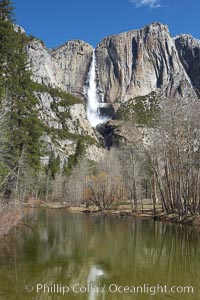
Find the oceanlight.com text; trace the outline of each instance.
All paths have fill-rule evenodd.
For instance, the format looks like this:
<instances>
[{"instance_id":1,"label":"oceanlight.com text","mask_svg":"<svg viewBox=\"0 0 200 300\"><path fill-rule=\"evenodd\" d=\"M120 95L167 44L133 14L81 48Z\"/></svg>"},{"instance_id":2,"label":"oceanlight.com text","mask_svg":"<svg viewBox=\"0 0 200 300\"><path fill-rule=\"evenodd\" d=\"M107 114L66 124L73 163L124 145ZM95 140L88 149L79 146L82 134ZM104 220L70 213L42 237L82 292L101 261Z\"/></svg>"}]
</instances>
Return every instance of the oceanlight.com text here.
<instances>
[{"instance_id":1,"label":"oceanlight.com text","mask_svg":"<svg viewBox=\"0 0 200 300\"><path fill-rule=\"evenodd\" d=\"M38 295L39 293L48 294L52 294L50 295L56 294L65 295L69 293L78 294L87 294L94 293L98 294L102 293L109 294L148 294L154 296L160 294L176 295L185 294L194 294L194 286L180 286L172 285L172 286L156 284L155 285L147 284L137 285L139 286L133 285L120 285L116 283L111 283L102 285L102 286L94 284L79 284L81 283L66 284L66 285L58 283L37 283L36 285L28 284L24 287L26 292L30 293L35 291Z\"/></svg>"}]
</instances>

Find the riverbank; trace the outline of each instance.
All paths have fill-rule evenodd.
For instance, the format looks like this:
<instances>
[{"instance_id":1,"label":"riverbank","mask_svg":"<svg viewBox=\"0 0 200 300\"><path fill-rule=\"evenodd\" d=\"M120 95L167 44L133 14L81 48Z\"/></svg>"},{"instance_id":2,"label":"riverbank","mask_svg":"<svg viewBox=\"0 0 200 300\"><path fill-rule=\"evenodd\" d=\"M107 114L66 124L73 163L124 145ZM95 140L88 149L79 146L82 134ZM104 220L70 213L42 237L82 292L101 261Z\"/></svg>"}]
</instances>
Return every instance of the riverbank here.
<instances>
[{"instance_id":1,"label":"riverbank","mask_svg":"<svg viewBox=\"0 0 200 300\"><path fill-rule=\"evenodd\" d=\"M42 208L60 210L65 210L72 213L80 213L97 214L106 216L113 215L121 217L132 217L144 219L150 219L156 221L171 223L190 225L196 226L200 226L200 216L195 215L195 216L190 215L182 217L175 213L171 214L166 214L162 212L159 206L155 214L151 206L149 205L144 205L142 209L137 212L133 212L130 205L120 205L114 209L100 209L95 206L91 206L87 207L83 205L79 206L71 206L69 203L41 201L39 200L37 201L30 201L27 203L23 203L23 207L36 208L40 207Z\"/></svg>"},{"instance_id":2,"label":"riverbank","mask_svg":"<svg viewBox=\"0 0 200 300\"><path fill-rule=\"evenodd\" d=\"M84 213L93 215L112 216L117 216L122 218L127 217L132 217L136 218L153 220L159 222L180 224L187 225L196 226L200 226L200 216L193 216L189 215L181 218L178 214L168 214L162 213L159 207L155 214L149 204L148 205L144 205L143 209L137 212L133 212L130 205L120 205L114 209L99 209L98 207L92 206L87 207L83 205L77 206L72 206L68 203L57 202L53 202L37 200L31 200L26 203L21 203L19 208L9 207L4 208L0 212L0 237L7 236L11 229L15 227L22 221L24 217L27 213L27 208L42 208L56 210L63 210L72 213Z\"/></svg>"},{"instance_id":3,"label":"riverbank","mask_svg":"<svg viewBox=\"0 0 200 300\"><path fill-rule=\"evenodd\" d=\"M2 236L6 236L12 228L17 226L19 222L23 219L24 215L22 210L19 208L14 208L12 205L11 207L7 206L0 210L0 237Z\"/></svg>"}]
</instances>

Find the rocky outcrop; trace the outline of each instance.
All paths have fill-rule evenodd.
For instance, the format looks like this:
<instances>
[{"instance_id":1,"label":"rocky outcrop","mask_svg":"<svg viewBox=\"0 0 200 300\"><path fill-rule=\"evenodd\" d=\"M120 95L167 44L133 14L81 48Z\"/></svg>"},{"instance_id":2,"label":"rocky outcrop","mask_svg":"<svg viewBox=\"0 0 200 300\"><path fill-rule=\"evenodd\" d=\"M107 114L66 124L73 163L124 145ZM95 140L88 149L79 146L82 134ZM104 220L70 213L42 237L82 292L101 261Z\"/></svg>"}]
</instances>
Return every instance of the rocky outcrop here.
<instances>
[{"instance_id":1,"label":"rocky outcrop","mask_svg":"<svg viewBox=\"0 0 200 300\"><path fill-rule=\"evenodd\" d=\"M198 74L199 70L200 42L188 35L184 35L174 39L170 35L168 27L159 23L152 23L139 30L134 30L107 37L101 41L96 50L97 70L97 83L99 90L103 92L104 96L106 102L123 102L135 97L146 95L154 91L160 91L163 96L168 97L196 97L192 84L196 88L200 88L200 80ZM50 86L55 87L84 99L84 90L86 85L93 49L89 44L79 40L66 42L63 46L53 50L48 50L42 42L38 40L33 40L28 44L27 51L30 64L33 74L34 81Z\"/></svg>"},{"instance_id":2,"label":"rocky outcrop","mask_svg":"<svg viewBox=\"0 0 200 300\"><path fill-rule=\"evenodd\" d=\"M83 98L84 96L84 87L87 77L88 72L93 49L90 45L82 41L78 40L74 41L70 41L58 48L53 50L48 50L45 46L42 41L35 39L29 43L27 47L27 53L29 62L33 75L33 80L39 83L66 91L76 96Z\"/></svg>"},{"instance_id":3,"label":"rocky outcrop","mask_svg":"<svg viewBox=\"0 0 200 300\"><path fill-rule=\"evenodd\" d=\"M153 23L139 30L134 30L105 38L98 46L96 50L96 54L100 81L105 97L108 102L121 101L125 101L131 98L148 94L159 89L160 89L165 97L177 97L179 96L186 97L195 95L189 78L179 58L174 41L171 37L167 26L157 23Z\"/></svg>"},{"instance_id":4,"label":"rocky outcrop","mask_svg":"<svg viewBox=\"0 0 200 300\"><path fill-rule=\"evenodd\" d=\"M200 90L200 40L198 40L189 35L184 34L179 36L174 39L175 40L175 44L179 54L180 59L187 73L190 78L193 85L196 89Z\"/></svg>"},{"instance_id":5,"label":"rocky outcrop","mask_svg":"<svg viewBox=\"0 0 200 300\"><path fill-rule=\"evenodd\" d=\"M43 91L42 86L40 86L41 91L34 92L39 100L39 106L40 118L48 129L46 133L42 138L47 154L41 158L43 164L48 164L49 154L52 150L56 156L59 155L62 165L67 162L70 156L75 155L77 144L80 139L84 145L86 155L88 159L97 160L103 151L97 147L98 141L93 129L87 119L85 105L83 101L77 99L74 104L70 104L70 95L68 100L66 100L67 94L64 93L64 98L58 96L53 96L57 90L60 90L78 96L79 99L84 98L84 89L90 65L93 49L90 45L79 40L75 41L69 41L64 45L56 49L51 51L46 48L42 41L34 39L27 46L27 51L29 63L32 71L33 80L38 83L47 86Z\"/></svg>"},{"instance_id":6,"label":"rocky outcrop","mask_svg":"<svg viewBox=\"0 0 200 300\"><path fill-rule=\"evenodd\" d=\"M103 150L97 147L98 143L98 140L93 129L90 125L87 119L86 114L85 108L83 103L77 103L65 105L66 103L62 98L53 96L47 92L34 92L39 101L39 116L42 121L47 129L47 133L43 135L42 140L47 155L42 156L41 160L44 165L48 164L49 158L49 153L54 152L55 156L59 155L61 162L61 166L68 162L68 158L76 153L77 142L81 140L84 145L85 149L86 157L93 160L98 160Z\"/></svg>"},{"instance_id":7,"label":"rocky outcrop","mask_svg":"<svg viewBox=\"0 0 200 300\"><path fill-rule=\"evenodd\" d=\"M24 28L16 24L12 25L14 26L14 31L20 33L21 34L25 34L25 32Z\"/></svg>"},{"instance_id":8,"label":"rocky outcrop","mask_svg":"<svg viewBox=\"0 0 200 300\"><path fill-rule=\"evenodd\" d=\"M141 105L146 117L146 106L157 103L156 97L162 100L166 97L175 98L181 97L189 99L197 97L197 90L200 90L200 42L188 35L183 35L173 39L170 34L167 26L159 23L152 23L139 30L134 30L107 37L100 42L95 51L97 64L96 73L97 89L107 103L102 103L99 109L101 114L115 118L115 111L130 114L130 106L135 106L136 101L140 104L138 114L141 120ZM93 51L92 46L80 40L70 41L56 49L48 50L41 40L34 39L27 46L27 54L34 81L67 92L85 100L85 89L88 83L88 77ZM69 137L57 137L48 135L44 138L54 152L59 151L63 153L63 158L73 154L76 148L77 136L88 136L97 142L96 135L101 143L102 135L104 146L108 148L113 145L117 145L123 140L129 141L131 136L136 136L132 132L128 123L129 118L126 117L126 126L122 121L119 125L116 121L101 125L94 132L88 122L83 101L73 105L59 105L62 99L56 98L45 92L41 92L36 94L40 102L40 116L46 126L55 131L65 131L65 136L69 132ZM100 152L95 144L89 145L86 150L91 157L98 158ZM149 119L151 116L151 110L149 110Z\"/></svg>"},{"instance_id":9,"label":"rocky outcrop","mask_svg":"<svg viewBox=\"0 0 200 300\"><path fill-rule=\"evenodd\" d=\"M69 41L63 46L51 52L51 56L56 62L59 68L60 72L58 79L62 84L65 90L73 95L78 96L84 97L84 88L88 73L90 65L91 57L92 57L93 49L89 44L79 40L75 41Z\"/></svg>"},{"instance_id":10,"label":"rocky outcrop","mask_svg":"<svg viewBox=\"0 0 200 300\"><path fill-rule=\"evenodd\" d=\"M85 108L83 103L79 103L71 105L62 104L62 99L58 97L52 97L49 93L45 92L37 92L36 95L39 100L39 110L40 118L44 123L48 127L54 129L67 129L68 133L83 135L88 135L95 138L94 132L87 119L86 114Z\"/></svg>"}]
</instances>

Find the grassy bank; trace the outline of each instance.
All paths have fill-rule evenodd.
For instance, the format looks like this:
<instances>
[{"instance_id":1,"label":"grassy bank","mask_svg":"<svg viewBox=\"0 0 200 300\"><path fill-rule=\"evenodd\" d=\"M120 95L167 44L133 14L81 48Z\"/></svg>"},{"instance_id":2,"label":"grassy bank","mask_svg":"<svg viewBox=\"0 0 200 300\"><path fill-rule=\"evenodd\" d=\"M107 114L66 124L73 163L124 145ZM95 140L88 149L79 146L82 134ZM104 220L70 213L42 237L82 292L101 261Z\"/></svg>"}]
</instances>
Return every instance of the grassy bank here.
<instances>
[{"instance_id":1,"label":"grassy bank","mask_svg":"<svg viewBox=\"0 0 200 300\"><path fill-rule=\"evenodd\" d=\"M157 221L180 224L185 224L189 225L200 226L200 216L196 215L193 216L191 215L180 217L177 213L170 214L166 214L162 212L160 207L158 205L158 210L154 213L153 209L149 203L144 204L142 208L136 212L132 211L130 204L120 205L114 208L106 209L100 209L96 206L91 206L87 207L83 205L77 206L72 206L68 203L59 202L39 201L30 201L27 203L22 204L26 207L35 208L41 207L42 208L59 210L60 209L65 210L72 213L81 213L96 214L100 214L106 216L113 215L121 217L132 217L145 219L149 219Z\"/></svg>"}]
</instances>

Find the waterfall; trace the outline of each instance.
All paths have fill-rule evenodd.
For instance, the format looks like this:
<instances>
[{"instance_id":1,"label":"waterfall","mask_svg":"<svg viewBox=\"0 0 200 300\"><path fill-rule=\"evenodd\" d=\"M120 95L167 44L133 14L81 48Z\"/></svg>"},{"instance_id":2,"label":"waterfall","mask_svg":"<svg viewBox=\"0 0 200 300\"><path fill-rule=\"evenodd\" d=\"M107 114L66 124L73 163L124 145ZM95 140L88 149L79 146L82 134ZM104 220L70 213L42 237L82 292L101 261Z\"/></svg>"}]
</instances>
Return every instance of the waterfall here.
<instances>
[{"instance_id":1,"label":"waterfall","mask_svg":"<svg viewBox=\"0 0 200 300\"><path fill-rule=\"evenodd\" d=\"M99 268L94 265L95 266L92 266L89 274L87 279L87 283L90 288L89 287L89 291L88 300L95 300L99 299L99 295L101 292L101 299L105 299L105 291L100 288L99 283L101 281L99 281L101 277L105 277L106 274L105 274L103 270Z\"/></svg>"},{"instance_id":2,"label":"waterfall","mask_svg":"<svg viewBox=\"0 0 200 300\"><path fill-rule=\"evenodd\" d=\"M100 113L100 107L103 99L102 98L98 93L97 89L96 76L96 61L95 50L93 50L93 53L92 60L89 72L88 81L88 87L86 91L87 101L87 117L92 127L96 127L99 124L104 123L110 119L109 117L101 116ZM101 97L101 101L100 103L100 99Z\"/></svg>"}]
</instances>

